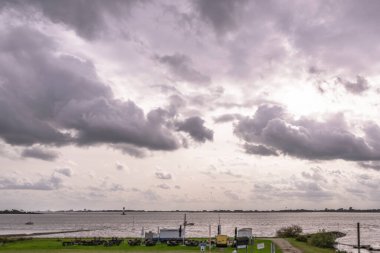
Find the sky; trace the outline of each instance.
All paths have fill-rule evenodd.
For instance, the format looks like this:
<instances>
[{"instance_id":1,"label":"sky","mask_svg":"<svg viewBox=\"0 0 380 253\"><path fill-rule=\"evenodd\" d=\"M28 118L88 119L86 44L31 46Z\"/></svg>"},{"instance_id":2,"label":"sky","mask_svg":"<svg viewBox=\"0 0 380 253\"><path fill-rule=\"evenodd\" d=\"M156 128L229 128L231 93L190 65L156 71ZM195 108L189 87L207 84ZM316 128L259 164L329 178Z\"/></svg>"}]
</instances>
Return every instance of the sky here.
<instances>
[{"instance_id":1,"label":"sky","mask_svg":"<svg viewBox=\"0 0 380 253\"><path fill-rule=\"evenodd\" d=\"M375 0L328 0L324 1L300 0L192 0L188 1L112 0L16 1L1 0L0 8L0 209L49 210L86 209L203 210L226 209L261 210L275 209L380 208L380 126L379 111L380 79L379 71L380 46L380 2Z\"/></svg>"}]
</instances>

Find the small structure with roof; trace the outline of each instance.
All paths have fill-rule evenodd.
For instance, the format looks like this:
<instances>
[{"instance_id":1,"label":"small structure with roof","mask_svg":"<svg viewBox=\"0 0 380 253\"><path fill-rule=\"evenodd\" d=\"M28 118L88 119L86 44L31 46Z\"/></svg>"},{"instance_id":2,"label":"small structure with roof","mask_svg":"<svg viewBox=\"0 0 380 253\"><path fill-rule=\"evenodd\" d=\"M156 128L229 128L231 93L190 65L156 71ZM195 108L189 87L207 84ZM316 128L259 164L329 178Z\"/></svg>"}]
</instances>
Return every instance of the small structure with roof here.
<instances>
[{"instance_id":1,"label":"small structure with roof","mask_svg":"<svg viewBox=\"0 0 380 253\"><path fill-rule=\"evenodd\" d=\"M164 228L159 230L159 240L164 242L167 241L177 241L182 239L182 229L181 227L178 229L170 229Z\"/></svg>"}]
</instances>

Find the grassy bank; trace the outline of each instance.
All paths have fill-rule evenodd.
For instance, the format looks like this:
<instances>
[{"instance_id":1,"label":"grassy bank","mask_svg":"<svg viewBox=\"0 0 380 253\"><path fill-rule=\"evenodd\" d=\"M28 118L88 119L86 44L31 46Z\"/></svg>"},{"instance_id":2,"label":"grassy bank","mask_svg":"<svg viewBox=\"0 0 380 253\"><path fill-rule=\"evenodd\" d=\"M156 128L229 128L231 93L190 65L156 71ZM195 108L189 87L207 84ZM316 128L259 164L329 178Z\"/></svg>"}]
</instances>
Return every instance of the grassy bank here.
<instances>
[{"instance_id":1,"label":"grassy bank","mask_svg":"<svg viewBox=\"0 0 380 253\"><path fill-rule=\"evenodd\" d=\"M325 248L320 248L312 246L309 244L305 242L301 242L297 241L293 238L288 238L285 240L288 240L290 244L299 249L305 253L335 253L335 249Z\"/></svg>"},{"instance_id":2,"label":"grassy bank","mask_svg":"<svg viewBox=\"0 0 380 253\"><path fill-rule=\"evenodd\" d=\"M21 240L0 245L0 252L19 253L35 253L39 252L70 253L89 252L100 253L113 252L111 253L128 252L132 253L137 252L153 252L178 253L183 252L187 253L194 252L200 252L199 247L179 246L173 246L171 247L164 244L158 244L155 246L150 247L146 246L129 246L126 239L120 246L104 247L106 246L62 246L62 241L68 241L71 239L45 239L35 238L33 239ZM249 248L247 253L270 253L270 245L271 241L266 239L256 239L253 249ZM229 253L233 251L233 248L213 248L210 252L224 252ZM261 250L257 250L256 243L265 243L265 248ZM246 249L239 249L238 253L245 253ZM282 253L280 249L276 248L276 253ZM207 248L206 253L209 252Z\"/></svg>"}]
</instances>

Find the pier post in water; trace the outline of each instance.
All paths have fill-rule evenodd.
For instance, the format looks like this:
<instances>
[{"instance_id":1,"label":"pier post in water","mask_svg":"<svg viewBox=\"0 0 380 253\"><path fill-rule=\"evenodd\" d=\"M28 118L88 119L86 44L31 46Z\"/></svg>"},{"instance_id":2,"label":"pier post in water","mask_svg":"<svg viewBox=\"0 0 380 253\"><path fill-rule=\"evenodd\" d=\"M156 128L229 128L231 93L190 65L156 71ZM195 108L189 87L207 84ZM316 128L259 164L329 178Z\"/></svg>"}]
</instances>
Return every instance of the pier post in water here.
<instances>
[{"instance_id":1,"label":"pier post in water","mask_svg":"<svg viewBox=\"0 0 380 253\"><path fill-rule=\"evenodd\" d=\"M360 253L360 224L358 221L357 226L357 239L358 253Z\"/></svg>"}]
</instances>

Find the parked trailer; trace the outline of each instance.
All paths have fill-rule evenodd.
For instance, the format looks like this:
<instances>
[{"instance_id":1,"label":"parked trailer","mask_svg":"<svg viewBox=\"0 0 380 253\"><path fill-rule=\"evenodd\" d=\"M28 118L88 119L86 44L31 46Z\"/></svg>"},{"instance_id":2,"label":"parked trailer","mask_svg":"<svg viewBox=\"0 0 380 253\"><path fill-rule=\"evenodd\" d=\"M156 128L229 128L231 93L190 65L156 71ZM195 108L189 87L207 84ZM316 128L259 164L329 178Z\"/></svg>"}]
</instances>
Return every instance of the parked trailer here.
<instances>
[{"instance_id":1,"label":"parked trailer","mask_svg":"<svg viewBox=\"0 0 380 253\"><path fill-rule=\"evenodd\" d=\"M179 229L160 229L159 234L159 239L161 242L172 241L177 241L182 240L181 234L181 230Z\"/></svg>"}]
</instances>

